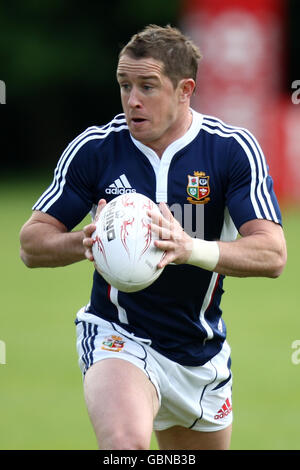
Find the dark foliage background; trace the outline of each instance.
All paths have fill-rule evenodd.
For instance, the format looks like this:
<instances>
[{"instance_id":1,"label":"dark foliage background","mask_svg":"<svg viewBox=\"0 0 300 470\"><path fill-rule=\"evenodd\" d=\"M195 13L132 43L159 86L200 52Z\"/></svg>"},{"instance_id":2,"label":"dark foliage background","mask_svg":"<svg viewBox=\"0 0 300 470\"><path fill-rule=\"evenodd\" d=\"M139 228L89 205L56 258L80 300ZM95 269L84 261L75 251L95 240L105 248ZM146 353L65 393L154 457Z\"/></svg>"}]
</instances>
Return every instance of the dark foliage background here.
<instances>
[{"instance_id":1,"label":"dark foliage background","mask_svg":"<svg viewBox=\"0 0 300 470\"><path fill-rule=\"evenodd\" d=\"M77 0L43 0L29 0L25 2L2 1L0 8L0 79L6 83L6 106L0 107L0 148L3 172L8 169L21 173L27 170L52 168L67 144L77 135L90 125L106 123L113 116L121 111L118 86L115 80L115 72L119 50L135 32L150 23L180 25L183 0L153 0L146 2L139 0L120 0L81 2ZM300 78L300 43L298 30L300 22L300 2L296 0L287 0L288 15L287 34L288 49L286 53L287 61L286 87L289 94L292 81Z\"/></svg>"}]
</instances>

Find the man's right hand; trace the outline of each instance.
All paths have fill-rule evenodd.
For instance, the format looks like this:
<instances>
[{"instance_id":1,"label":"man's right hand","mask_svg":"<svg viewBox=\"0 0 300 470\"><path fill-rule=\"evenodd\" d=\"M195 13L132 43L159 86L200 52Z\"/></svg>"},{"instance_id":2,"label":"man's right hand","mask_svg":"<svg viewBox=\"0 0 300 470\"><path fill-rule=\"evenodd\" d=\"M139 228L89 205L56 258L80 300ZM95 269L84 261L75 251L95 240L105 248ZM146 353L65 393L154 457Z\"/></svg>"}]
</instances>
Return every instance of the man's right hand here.
<instances>
[{"instance_id":1,"label":"man's right hand","mask_svg":"<svg viewBox=\"0 0 300 470\"><path fill-rule=\"evenodd\" d=\"M106 200L104 199L100 199L98 203L98 205L95 217L93 223L86 226L83 229L84 234L83 245L85 249L85 255L88 260L92 262L94 261L93 252L92 254L93 239L91 238L93 233L96 229L96 227L95 222L98 220L100 213L106 204Z\"/></svg>"}]
</instances>

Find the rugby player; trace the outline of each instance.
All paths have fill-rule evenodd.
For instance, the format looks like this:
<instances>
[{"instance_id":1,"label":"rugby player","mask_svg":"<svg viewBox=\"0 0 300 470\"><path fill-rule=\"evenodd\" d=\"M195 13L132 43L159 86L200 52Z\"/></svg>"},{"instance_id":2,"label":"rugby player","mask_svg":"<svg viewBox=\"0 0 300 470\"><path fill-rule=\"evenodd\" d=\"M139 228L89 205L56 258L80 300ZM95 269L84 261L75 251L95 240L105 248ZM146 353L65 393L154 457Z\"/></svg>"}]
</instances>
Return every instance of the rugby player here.
<instances>
[{"instance_id":1,"label":"rugby player","mask_svg":"<svg viewBox=\"0 0 300 470\"><path fill-rule=\"evenodd\" d=\"M282 228L281 215L264 155L256 139L248 130L226 124L217 118L202 114L191 108L191 98L195 90L198 65L201 55L194 43L176 28L150 25L134 36L120 52L116 74L120 89L123 112L104 125L90 127L72 141L61 156L56 168L53 182L34 205L32 215L21 230L21 258L28 267L62 266L86 259L93 261L91 235L96 227L92 222L81 231L72 230L91 210L93 216L117 195L129 192L143 193L159 204L161 215L152 214L152 230L159 234L158 247L167 253L159 265L166 268L157 281L142 291L130 294L121 292L110 286L95 270L90 300L76 315L77 341L80 367L84 377L84 393L88 411L98 441L99 449L148 449L154 429L160 449L229 449L232 421L232 380L230 347L226 339L226 326L222 317L221 303L224 276L259 276L277 278L286 264L286 245Z\"/></svg>"}]
</instances>

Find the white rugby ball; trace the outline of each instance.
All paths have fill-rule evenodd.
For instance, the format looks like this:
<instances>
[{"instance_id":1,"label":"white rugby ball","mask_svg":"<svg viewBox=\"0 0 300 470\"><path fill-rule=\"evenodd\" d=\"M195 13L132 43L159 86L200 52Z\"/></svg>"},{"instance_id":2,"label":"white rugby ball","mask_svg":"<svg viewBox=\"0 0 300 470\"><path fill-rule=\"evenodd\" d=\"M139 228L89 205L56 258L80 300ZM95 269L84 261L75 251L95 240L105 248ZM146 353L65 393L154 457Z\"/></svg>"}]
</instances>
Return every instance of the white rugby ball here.
<instances>
[{"instance_id":1,"label":"white rugby ball","mask_svg":"<svg viewBox=\"0 0 300 470\"><path fill-rule=\"evenodd\" d=\"M92 248L95 268L107 282L119 290L125 292L137 292L151 285L161 274L164 269L158 269L157 265L165 253L155 247L154 242L159 237L150 230L150 218L146 212L154 209L160 213L158 206L149 198L139 193L127 193L119 196L110 201L102 210L97 220L95 220L96 229L92 236L94 242Z\"/></svg>"}]
</instances>

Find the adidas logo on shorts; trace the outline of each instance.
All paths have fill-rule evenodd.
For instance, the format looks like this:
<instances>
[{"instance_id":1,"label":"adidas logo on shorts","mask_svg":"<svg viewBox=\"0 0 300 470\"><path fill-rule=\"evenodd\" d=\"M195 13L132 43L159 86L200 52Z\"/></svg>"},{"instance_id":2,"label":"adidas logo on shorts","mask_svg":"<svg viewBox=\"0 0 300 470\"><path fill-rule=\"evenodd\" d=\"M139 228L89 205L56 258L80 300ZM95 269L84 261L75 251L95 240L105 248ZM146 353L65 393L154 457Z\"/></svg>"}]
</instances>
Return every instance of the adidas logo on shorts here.
<instances>
[{"instance_id":1,"label":"adidas logo on shorts","mask_svg":"<svg viewBox=\"0 0 300 470\"><path fill-rule=\"evenodd\" d=\"M123 174L113 182L109 187L105 189L105 194L110 194L119 195L127 193L135 193L137 189L133 189L130 184L125 174Z\"/></svg>"},{"instance_id":2,"label":"adidas logo on shorts","mask_svg":"<svg viewBox=\"0 0 300 470\"><path fill-rule=\"evenodd\" d=\"M215 420L224 418L225 417L232 412L232 406L229 400L229 398L227 398L225 402L222 406L220 410L219 409L217 413L214 417Z\"/></svg>"}]
</instances>

